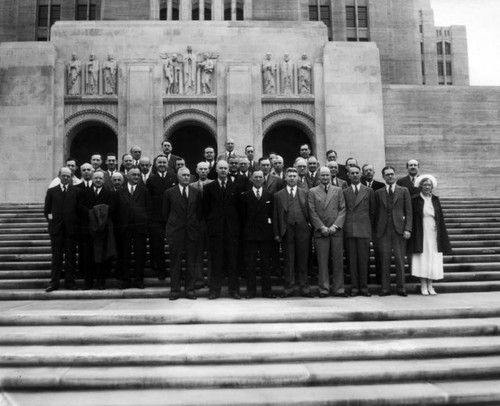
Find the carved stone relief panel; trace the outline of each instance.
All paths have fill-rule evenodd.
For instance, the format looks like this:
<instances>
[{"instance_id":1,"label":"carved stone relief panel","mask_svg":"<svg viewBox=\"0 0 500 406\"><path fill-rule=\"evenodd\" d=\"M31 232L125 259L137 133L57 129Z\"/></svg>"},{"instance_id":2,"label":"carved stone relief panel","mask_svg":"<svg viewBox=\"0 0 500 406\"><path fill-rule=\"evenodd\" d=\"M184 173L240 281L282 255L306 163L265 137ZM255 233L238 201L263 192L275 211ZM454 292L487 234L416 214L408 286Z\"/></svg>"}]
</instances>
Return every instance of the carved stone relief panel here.
<instances>
[{"instance_id":1,"label":"carved stone relief panel","mask_svg":"<svg viewBox=\"0 0 500 406\"><path fill-rule=\"evenodd\" d=\"M291 96L306 96L312 94L312 66L306 53L301 55L300 59L297 63L292 61L289 54L285 53L281 61L277 63L273 58L272 54L268 53L261 65L262 79L262 93L266 95Z\"/></svg>"}]
</instances>

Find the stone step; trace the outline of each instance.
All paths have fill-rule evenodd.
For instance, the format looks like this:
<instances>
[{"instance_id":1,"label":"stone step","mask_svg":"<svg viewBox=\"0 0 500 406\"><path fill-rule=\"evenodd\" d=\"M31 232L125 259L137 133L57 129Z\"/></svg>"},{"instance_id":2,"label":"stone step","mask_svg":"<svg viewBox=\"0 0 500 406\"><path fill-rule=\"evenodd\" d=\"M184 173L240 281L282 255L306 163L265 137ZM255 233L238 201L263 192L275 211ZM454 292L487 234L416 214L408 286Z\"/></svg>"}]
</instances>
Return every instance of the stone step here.
<instances>
[{"instance_id":1,"label":"stone step","mask_svg":"<svg viewBox=\"0 0 500 406\"><path fill-rule=\"evenodd\" d=\"M267 323L264 329L261 323L191 324L183 325L181 330L178 325L145 325L141 326L111 325L73 326L59 325L56 329L52 326L36 326L36 335L34 335L32 326L0 326L0 345L9 346L49 345L54 346L79 345L148 344L188 343L253 342L257 343L270 341L279 342L345 340L362 339L371 340L378 339L401 338L495 335L500 334L500 317L490 318L378 321L331 323L327 322L295 323Z\"/></svg>"},{"instance_id":2,"label":"stone step","mask_svg":"<svg viewBox=\"0 0 500 406\"><path fill-rule=\"evenodd\" d=\"M27 270L17 270L13 271L7 270L0 270L0 281L7 279L17 280L34 279L44 278L45 282L46 281L50 280L51 270L41 270L37 271Z\"/></svg>"},{"instance_id":3,"label":"stone step","mask_svg":"<svg viewBox=\"0 0 500 406\"><path fill-rule=\"evenodd\" d=\"M452 244L452 248L454 256L469 255L478 255L487 254L485 255L494 254L500 254L500 240L497 245L489 246L469 246L469 244L465 244L465 246L460 246L456 243Z\"/></svg>"},{"instance_id":4,"label":"stone step","mask_svg":"<svg viewBox=\"0 0 500 406\"><path fill-rule=\"evenodd\" d=\"M500 268L498 271L488 272L444 272L444 282L462 282L485 281L500 281Z\"/></svg>"},{"instance_id":5,"label":"stone step","mask_svg":"<svg viewBox=\"0 0 500 406\"><path fill-rule=\"evenodd\" d=\"M444 256L443 260L445 264L454 263L461 263L484 262L500 262L500 254L484 254L480 255L462 255Z\"/></svg>"},{"instance_id":6,"label":"stone step","mask_svg":"<svg viewBox=\"0 0 500 406\"><path fill-rule=\"evenodd\" d=\"M47 235L46 239L30 240L0 240L0 247L7 249L10 248L12 249L17 248L26 249L23 247L39 247L50 248L50 240Z\"/></svg>"},{"instance_id":7,"label":"stone step","mask_svg":"<svg viewBox=\"0 0 500 406\"><path fill-rule=\"evenodd\" d=\"M496 223L500 222L500 218L499 218L497 213L492 213L491 217L483 217L485 216L479 217L480 216L474 217L467 217L461 216L451 217L445 216L445 222L448 226L449 225L453 223L476 223L480 222L489 223Z\"/></svg>"},{"instance_id":8,"label":"stone step","mask_svg":"<svg viewBox=\"0 0 500 406\"><path fill-rule=\"evenodd\" d=\"M491 239L491 240L454 240L449 241L451 242L452 249L459 248L471 248L475 247L496 248L500 246L500 240Z\"/></svg>"},{"instance_id":9,"label":"stone step","mask_svg":"<svg viewBox=\"0 0 500 406\"><path fill-rule=\"evenodd\" d=\"M23 227L13 228L0 227L0 234L22 234L20 235L29 234L47 234L47 227L45 224L42 228L39 224L37 227L27 228Z\"/></svg>"},{"instance_id":10,"label":"stone step","mask_svg":"<svg viewBox=\"0 0 500 406\"><path fill-rule=\"evenodd\" d=\"M464 235L485 234L500 235L500 227L481 227L476 228L458 228L460 229L449 228L447 229L449 235Z\"/></svg>"},{"instance_id":11,"label":"stone step","mask_svg":"<svg viewBox=\"0 0 500 406\"><path fill-rule=\"evenodd\" d=\"M47 221L44 217L28 218L18 218L20 217L12 218L4 218L0 217L0 227L27 227L38 226L41 224L47 225Z\"/></svg>"},{"instance_id":12,"label":"stone step","mask_svg":"<svg viewBox=\"0 0 500 406\"><path fill-rule=\"evenodd\" d=\"M25 234L21 233L3 233L5 234L0 233L0 244L4 241L15 241L19 240L24 241L45 240L50 241L49 235L46 231L43 233L29 233Z\"/></svg>"},{"instance_id":13,"label":"stone step","mask_svg":"<svg viewBox=\"0 0 500 406\"><path fill-rule=\"evenodd\" d=\"M461 223L447 223L447 229L450 230L454 230L461 229L465 230L472 229L477 229L479 228L484 229L495 228L499 228L500 224L499 222L473 222L469 223L463 222L459 222Z\"/></svg>"},{"instance_id":14,"label":"stone step","mask_svg":"<svg viewBox=\"0 0 500 406\"><path fill-rule=\"evenodd\" d=\"M451 242L460 241L492 241L490 240L499 241L500 239L500 234L487 234L483 233L477 234L451 234L451 232L449 236Z\"/></svg>"},{"instance_id":15,"label":"stone step","mask_svg":"<svg viewBox=\"0 0 500 406\"><path fill-rule=\"evenodd\" d=\"M24 368L20 367L0 368L0 386L5 389L28 390L55 389L59 390L84 389L132 389L175 388L179 389L220 388L236 387L241 388L283 387L328 385L333 386L346 385L355 381L359 384L390 382L395 383L428 380L480 379L496 376L500 373L500 356L470 357L443 360L441 359L394 360L287 363L243 365L148 366L126 367L90 367L50 368Z\"/></svg>"},{"instance_id":16,"label":"stone step","mask_svg":"<svg viewBox=\"0 0 500 406\"><path fill-rule=\"evenodd\" d=\"M280 405L298 406L327 405L333 406L358 405L449 405L453 404L476 405L494 405L500 403L500 380L490 379L483 380L433 381L435 380L389 384L385 382L374 384L359 385L349 384L337 386L300 386L283 388L279 387L244 388L168 389L152 389L94 390L38 391L10 391L0 394L0 399L7 405L39 406L42 398L46 404L53 406L67 406L70 398L72 406L114 406L118 405L125 406L167 406L174 405L195 406Z\"/></svg>"},{"instance_id":17,"label":"stone step","mask_svg":"<svg viewBox=\"0 0 500 406\"><path fill-rule=\"evenodd\" d=\"M377 340L375 345L370 340L327 341L315 346L312 342L273 342L255 343L251 346L244 342L230 343L156 344L119 345L51 346L42 346L38 345L17 347L7 346L0 346L0 366L104 366L108 365L135 366L230 364L273 362L291 362L338 361L394 359L413 359L495 355L500 357L500 336L470 336L472 337L417 338L389 340Z\"/></svg>"}]
</instances>

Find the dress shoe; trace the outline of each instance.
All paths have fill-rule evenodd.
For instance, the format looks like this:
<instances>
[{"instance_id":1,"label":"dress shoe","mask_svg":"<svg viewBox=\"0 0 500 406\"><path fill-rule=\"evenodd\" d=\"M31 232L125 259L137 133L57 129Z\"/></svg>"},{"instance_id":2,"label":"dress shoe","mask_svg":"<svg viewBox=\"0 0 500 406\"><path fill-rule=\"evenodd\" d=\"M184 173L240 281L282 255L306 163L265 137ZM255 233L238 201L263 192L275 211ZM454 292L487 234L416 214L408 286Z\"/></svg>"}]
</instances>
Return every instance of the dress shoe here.
<instances>
[{"instance_id":1,"label":"dress shoe","mask_svg":"<svg viewBox=\"0 0 500 406\"><path fill-rule=\"evenodd\" d=\"M390 296L390 292L385 291L381 291L379 294L379 296L383 297L384 296Z\"/></svg>"},{"instance_id":2,"label":"dress shoe","mask_svg":"<svg viewBox=\"0 0 500 406\"><path fill-rule=\"evenodd\" d=\"M127 281L122 281L121 286L120 284L120 289L124 290L126 289L130 289L131 287L131 283Z\"/></svg>"},{"instance_id":3,"label":"dress shoe","mask_svg":"<svg viewBox=\"0 0 500 406\"><path fill-rule=\"evenodd\" d=\"M85 283L83 289L83 290L88 291L86 290L91 290L93 287L94 286L90 283Z\"/></svg>"},{"instance_id":4,"label":"dress shoe","mask_svg":"<svg viewBox=\"0 0 500 406\"><path fill-rule=\"evenodd\" d=\"M254 294L247 294L245 297L245 299L253 299L257 296Z\"/></svg>"},{"instance_id":5,"label":"dress shoe","mask_svg":"<svg viewBox=\"0 0 500 406\"><path fill-rule=\"evenodd\" d=\"M431 295L437 295L437 294L433 287L429 287L428 290L428 294Z\"/></svg>"},{"instance_id":6,"label":"dress shoe","mask_svg":"<svg viewBox=\"0 0 500 406\"><path fill-rule=\"evenodd\" d=\"M305 292L307 293L303 293L302 296L303 297L310 298L314 298L314 294L311 292Z\"/></svg>"},{"instance_id":7,"label":"dress shoe","mask_svg":"<svg viewBox=\"0 0 500 406\"><path fill-rule=\"evenodd\" d=\"M135 282L134 285L135 288L140 289L145 289L145 287L143 283L141 282Z\"/></svg>"},{"instance_id":8,"label":"dress shoe","mask_svg":"<svg viewBox=\"0 0 500 406\"><path fill-rule=\"evenodd\" d=\"M371 297L371 294L368 292L361 292L360 295L363 296L367 297Z\"/></svg>"},{"instance_id":9,"label":"dress shoe","mask_svg":"<svg viewBox=\"0 0 500 406\"><path fill-rule=\"evenodd\" d=\"M175 293L170 293L169 298L170 301L174 301L179 299L179 294Z\"/></svg>"},{"instance_id":10,"label":"dress shoe","mask_svg":"<svg viewBox=\"0 0 500 406\"><path fill-rule=\"evenodd\" d=\"M164 273L160 273L158 276L158 280L162 281L166 279L166 274Z\"/></svg>"},{"instance_id":11,"label":"dress shoe","mask_svg":"<svg viewBox=\"0 0 500 406\"><path fill-rule=\"evenodd\" d=\"M209 301L210 300L214 300L219 298L219 295L212 293L208 296Z\"/></svg>"},{"instance_id":12,"label":"dress shoe","mask_svg":"<svg viewBox=\"0 0 500 406\"><path fill-rule=\"evenodd\" d=\"M197 298L197 296L193 293L190 293L186 294L186 299L192 300L196 300Z\"/></svg>"},{"instance_id":13,"label":"dress shoe","mask_svg":"<svg viewBox=\"0 0 500 406\"><path fill-rule=\"evenodd\" d=\"M348 298L349 296L348 294L344 292L339 292L341 293L336 293L331 296L337 297L341 297Z\"/></svg>"},{"instance_id":14,"label":"dress shoe","mask_svg":"<svg viewBox=\"0 0 500 406\"><path fill-rule=\"evenodd\" d=\"M325 298L329 296L329 294L327 293L320 292L319 294L319 298Z\"/></svg>"},{"instance_id":15,"label":"dress shoe","mask_svg":"<svg viewBox=\"0 0 500 406\"><path fill-rule=\"evenodd\" d=\"M69 290L77 290L77 287L75 283L69 283L64 285L64 289Z\"/></svg>"},{"instance_id":16,"label":"dress shoe","mask_svg":"<svg viewBox=\"0 0 500 406\"><path fill-rule=\"evenodd\" d=\"M262 295L263 298L274 299L277 297L277 296L272 293L266 293Z\"/></svg>"},{"instance_id":17,"label":"dress shoe","mask_svg":"<svg viewBox=\"0 0 500 406\"><path fill-rule=\"evenodd\" d=\"M351 292L350 295L351 297L355 297L359 295L359 292Z\"/></svg>"},{"instance_id":18,"label":"dress shoe","mask_svg":"<svg viewBox=\"0 0 500 406\"><path fill-rule=\"evenodd\" d=\"M294 296L294 293L290 292L286 293L288 292L283 292L280 296L280 298L289 298Z\"/></svg>"},{"instance_id":19,"label":"dress shoe","mask_svg":"<svg viewBox=\"0 0 500 406\"><path fill-rule=\"evenodd\" d=\"M396 293L398 294L397 295L402 297L406 297L409 295L405 292L407 291L400 291Z\"/></svg>"},{"instance_id":20,"label":"dress shoe","mask_svg":"<svg viewBox=\"0 0 500 406\"><path fill-rule=\"evenodd\" d=\"M105 284L105 283L103 280L102 282L98 282L97 287L98 290L104 290L106 289Z\"/></svg>"},{"instance_id":21,"label":"dress shoe","mask_svg":"<svg viewBox=\"0 0 500 406\"><path fill-rule=\"evenodd\" d=\"M232 293L228 296L231 296L229 297L236 300L240 300L241 298L240 294L236 292L234 293Z\"/></svg>"},{"instance_id":22,"label":"dress shoe","mask_svg":"<svg viewBox=\"0 0 500 406\"><path fill-rule=\"evenodd\" d=\"M58 287L53 285L49 285L45 290L47 293L51 292L56 291L60 288Z\"/></svg>"}]
</instances>

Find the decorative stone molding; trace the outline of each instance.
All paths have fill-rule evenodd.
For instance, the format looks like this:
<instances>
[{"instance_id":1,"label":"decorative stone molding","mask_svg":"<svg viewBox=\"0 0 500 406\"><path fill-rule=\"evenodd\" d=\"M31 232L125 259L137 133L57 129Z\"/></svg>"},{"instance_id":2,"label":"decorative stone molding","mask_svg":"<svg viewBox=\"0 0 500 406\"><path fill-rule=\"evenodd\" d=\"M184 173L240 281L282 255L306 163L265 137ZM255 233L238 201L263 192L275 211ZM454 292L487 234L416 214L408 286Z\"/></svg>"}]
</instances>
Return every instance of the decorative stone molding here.
<instances>
[{"instance_id":1,"label":"decorative stone molding","mask_svg":"<svg viewBox=\"0 0 500 406\"><path fill-rule=\"evenodd\" d=\"M203 112L211 116L216 117L217 115L217 101L216 97L212 96L213 97L208 96L202 99L198 97L194 98L190 97L166 98L163 99L164 113L164 117L167 117L175 113L194 110Z\"/></svg>"},{"instance_id":2,"label":"decorative stone molding","mask_svg":"<svg viewBox=\"0 0 500 406\"><path fill-rule=\"evenodd\" d=\"M191 124L200 125L209 131L217 139L217 119L212 115L203 111L195 109L184 109L171 114L164 119L164 139L168 139L173 132L181 126Z\"/></svg>"},{"instance_id":3,"label":"decorative stone molding","mask_svg":"<svg viewBox=\"0 0 500 406\"><path fill-rule=\"evenodd\" d=\"M299 98L289 98L277 100L276 98L271 99L262 99L262 115L265 117L271 114L276 112L285 110L296 111L303 113L310 117L314 120L315 115L315 111L314 98L305 98L307 99Z\"/></svg>"},{"instance_id":4,"label":"decorative stone molding","mask_svg":"<svg viewBox=\"0 0 500 406\"><path fill-rule=\"evenodd\" d=\"M66 137L74 138L76 131L75 130L88 123L93 122L98 122L103 124L107 126L111 129L118 135L118 122L117 118L110 114L106 112L100 110L92 109L87 109L89 110L80 111L65 119L65 129Z\"/></svg>"},{"instance_id":5,"label":"decorative stone molding","mask_svg":"<svg viewBox=\"0 0 500 406\"><path fill-rule=\"evenodd\" d=\"M262 127L264 136L273 128L279 125L289 124L297 126L305 132L313 141L315 138L315 122L313 117L308 114L301 111L289 109L284 109L276 111L269 114L264 117Z\"/></svg>"}]
</instances>

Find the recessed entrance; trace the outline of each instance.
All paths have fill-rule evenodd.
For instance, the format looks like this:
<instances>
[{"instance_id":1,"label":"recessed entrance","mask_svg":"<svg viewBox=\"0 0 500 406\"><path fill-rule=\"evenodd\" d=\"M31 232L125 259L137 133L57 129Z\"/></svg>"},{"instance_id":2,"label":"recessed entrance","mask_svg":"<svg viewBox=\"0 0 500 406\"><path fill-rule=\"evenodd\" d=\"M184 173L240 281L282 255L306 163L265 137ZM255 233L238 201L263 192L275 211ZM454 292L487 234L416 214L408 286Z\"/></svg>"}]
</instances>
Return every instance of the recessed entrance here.
<instances>
[{"instance_id":1,"label":"recessed entrance","mask_svg":"<svg viewBox=\"0 0 500 406\"><path fill-rule=\"evenodd\" d=\"M311 141L307 134L299 128L293 125L278 125L270 129L264 137L263 142L263 149L264 155L269 155L269 153L274 152L282 156L284 160L285 168L293 165L294 161L299 155L300 145L305 144L309 144L313 148Z\"/></svg>"},{"instance_id":2,"label":"recessed entrance","mask_svg":"<svg viewBox=\"0 0 500 406\"><path fill-rule=\"evenodd\" d=\"M201 126L190 124L188 125L182 126L174 130L168 139L172 144L173 150L173 154L180 156L186 161L186 166L194 173L197 163L204 159L204 149L209 146L211 146L215 149L215 153L217 153L217 143L215 138L208 130Z\"/></svg>"},{"instance_id":3,"label":"recessed entrance","mask_svg":"<svg viewBox=\"0 0 500 406\"><path fill-rule=\"evenodd\" d=\"M69 152L69 156L77 159L79 164L80 165L86 162L90 162L91 154L94 152L98 152L102 154L104 160L107 153L111 152L118 153L118 141L115 132L107 126L97 122L87 122L82 124L77 128L72 131L73 136L71 138Z\"/></svg>"}]
</instances>

